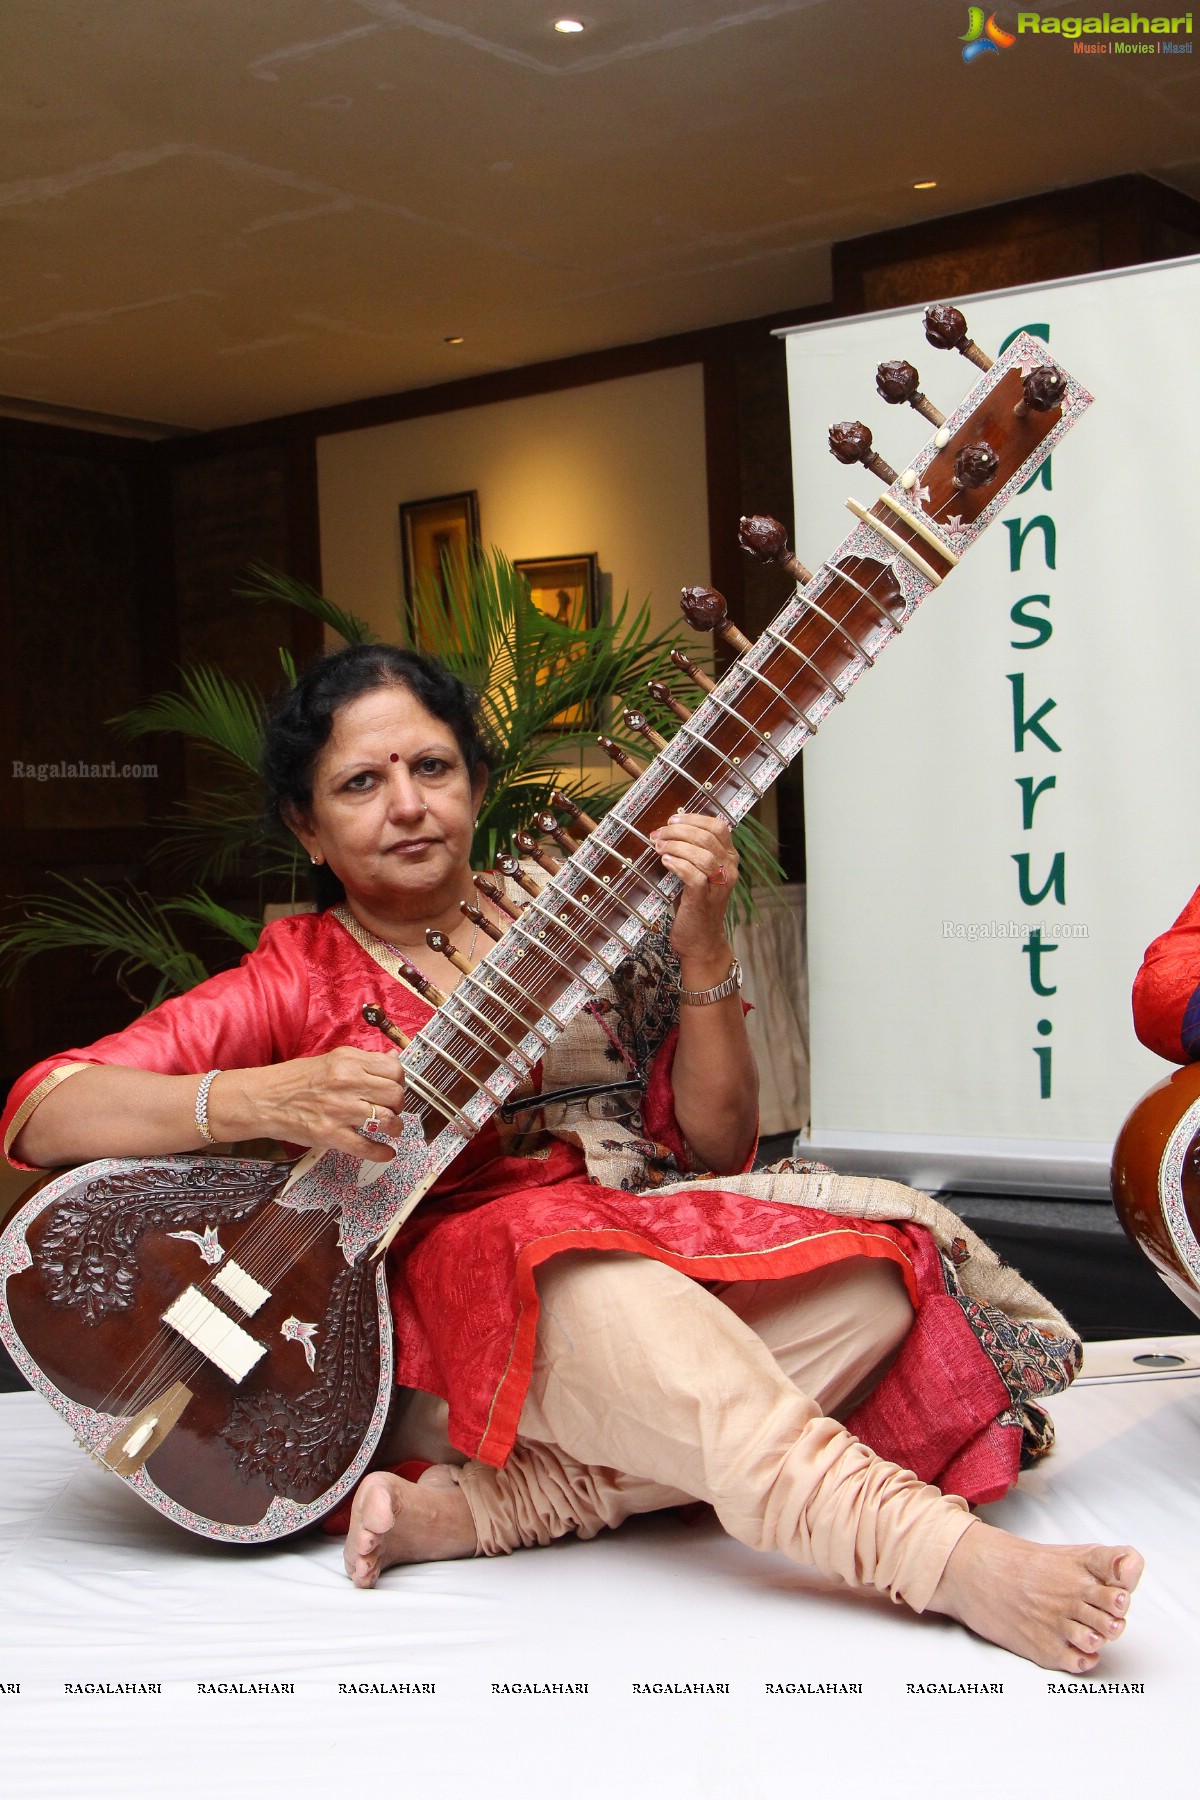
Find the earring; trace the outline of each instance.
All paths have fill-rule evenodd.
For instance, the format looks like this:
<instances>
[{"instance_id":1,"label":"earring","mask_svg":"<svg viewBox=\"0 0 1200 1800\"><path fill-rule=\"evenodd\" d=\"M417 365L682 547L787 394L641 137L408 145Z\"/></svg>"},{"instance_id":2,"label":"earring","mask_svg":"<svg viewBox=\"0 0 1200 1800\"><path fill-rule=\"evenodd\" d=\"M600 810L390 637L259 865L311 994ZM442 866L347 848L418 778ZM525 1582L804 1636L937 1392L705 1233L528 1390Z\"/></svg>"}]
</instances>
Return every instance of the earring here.
<instances>
[{"instance_id":1,"label":"earring","mask_svg":"<svg viewBox=\"0 0 1200 1800\"><path fill-rule=\"evenodd\" d=\"M324 860L323 856L319 855L311 855L310 860L311 864L315 866L319 866L323 864Z\"/></svg>"}]
</instances>

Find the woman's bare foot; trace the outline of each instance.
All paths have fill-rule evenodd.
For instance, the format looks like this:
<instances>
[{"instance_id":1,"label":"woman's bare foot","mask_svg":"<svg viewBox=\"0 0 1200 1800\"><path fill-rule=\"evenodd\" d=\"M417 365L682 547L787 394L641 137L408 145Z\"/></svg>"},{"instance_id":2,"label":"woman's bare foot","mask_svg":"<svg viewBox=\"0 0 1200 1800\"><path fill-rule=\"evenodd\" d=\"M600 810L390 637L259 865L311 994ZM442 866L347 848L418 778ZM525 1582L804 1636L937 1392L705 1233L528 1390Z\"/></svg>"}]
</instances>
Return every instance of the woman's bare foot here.
<instances>
[{"instance_id":1,"label":"woman's bare foot","mask_svg":"<svg viewBox=\"0 0 1200 1800\"><path fill-rule=\"evenodd\" d=\"M1092 1670L1103 1647L1122 1633L1132 1592L1145 1566L1139 1552L1127 1546L1047 1546L1021 1539L976 1520L960 1539L950 1557L929 1608L951 1616L981 1636L1040 1665L1076 1674Z\"/></svg>"},{"instance_id":2,"label":"woman's bare foot","mask_svg":"<svg viewBox=\"0 0 1200 1800\"><path fill-rule=\"evenodd\" d=\"M468 1504L448 1467L434 1466L424 1472L415 1484L383 1470L366 1475L355 1495L344 1551L344 1564L351 1581L361 1588L375 1587L381 1573L392 1564L460 1558L476 1553L477 1536Z\"/></svg>"}]
</instances>

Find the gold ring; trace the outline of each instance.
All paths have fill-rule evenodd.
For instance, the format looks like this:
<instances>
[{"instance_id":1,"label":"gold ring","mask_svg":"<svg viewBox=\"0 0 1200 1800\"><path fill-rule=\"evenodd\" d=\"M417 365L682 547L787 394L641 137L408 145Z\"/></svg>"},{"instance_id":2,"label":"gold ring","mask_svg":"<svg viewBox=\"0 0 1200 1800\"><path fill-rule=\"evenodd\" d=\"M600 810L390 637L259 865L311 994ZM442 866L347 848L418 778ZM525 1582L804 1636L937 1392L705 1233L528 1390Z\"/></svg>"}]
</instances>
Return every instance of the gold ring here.
<instances>
[{"instance_id":1,"label":"gold ring","mask_svg":"<svg viewBox=\"0 0 1200 1800\"><path fill-rule=\"evenodd\" d=\"M364 1134L373 1135L379 1131L378 1117L376 1106L372 1103L369 1116L361 1129Z\"/></svg>"}]
</instances>

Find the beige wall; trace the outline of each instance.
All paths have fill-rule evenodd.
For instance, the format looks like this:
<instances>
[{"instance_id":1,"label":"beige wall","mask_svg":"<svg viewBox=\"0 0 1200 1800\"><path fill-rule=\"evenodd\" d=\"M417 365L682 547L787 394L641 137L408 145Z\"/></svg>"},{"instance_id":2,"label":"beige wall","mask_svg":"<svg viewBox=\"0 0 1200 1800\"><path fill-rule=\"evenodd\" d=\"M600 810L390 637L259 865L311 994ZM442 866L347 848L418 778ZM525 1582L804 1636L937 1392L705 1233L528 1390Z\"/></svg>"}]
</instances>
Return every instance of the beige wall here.
<instances>
[{"instance_id":1,"label":"beige wall","mask_svg":"<svg viewBox=\"0 0 1200 1800\"><path fill-rule=\"evenodd\" d=\"M628 589L635 603L651 595L656 627L677 622L680 587L709 580L702 369L689 366L321 438L318 444L319 497L324 590L337 602L365 616L378 631L394 638L402 585L397 505L403 502L471 488L478 492L482 538L515 560L596 551L617 603Z\"/></svg>"}]
</instances>

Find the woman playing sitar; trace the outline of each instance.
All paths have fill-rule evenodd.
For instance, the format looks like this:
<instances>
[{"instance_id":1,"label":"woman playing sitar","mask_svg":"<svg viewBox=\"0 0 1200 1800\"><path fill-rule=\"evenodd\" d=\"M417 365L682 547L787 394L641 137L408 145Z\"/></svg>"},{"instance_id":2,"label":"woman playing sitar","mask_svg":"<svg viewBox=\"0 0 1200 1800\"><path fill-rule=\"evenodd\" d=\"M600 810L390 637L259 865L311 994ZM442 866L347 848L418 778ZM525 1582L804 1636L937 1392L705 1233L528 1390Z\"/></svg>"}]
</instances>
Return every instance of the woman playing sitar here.
<instances>
[{"instance_id":1,"label":"woman playing sitar","mask_svg":"<svg viewBox=\"0 0 1200 1800\"><path fill-rule=\"evenodd\" d=\"M477 1133L401 1230L388 1255L398 1381L409 1395L394 1455L434 1445L433 1465L416 1483L381 1467L360 1483L349 1521L345 1566L365 1589L393 1562L500 1552L618 1524L631 1513L703 1499L737 1539L962 1623L1043 1666L1084 1672L1122 1629L1142 1558L1130 1547L1042 1547L975 1520L967 1504L1000 1496L1025 1456L1049 1446L1049 1423L1031 1401L1071 1379L1079 1345L1056 1313L943 1208L890 1182L854 1182L791 1163L753 1174L756 1080L723 921L738 863L725 820L689 810L653 834L659 861L682 884L674 922L619 965L497 1120ZM406 1098L401 1057L360 1014L374 1000L408 1037L430 1018L429 991L453 988L478 939L522 928L512 886L482 907L467 859L488 770L469 695L446 671L412 654L369 645L328 657L300 680L273 723L266 759L272 806L302 842L321 879L322 910L275 923L240 967L153 1011L121 1033L38 1066L16 1085L5 1118L5 1148L20 1165L48 1169L96 1158L167 1155L262 1136L386 1163ZM315 1321L290 1318L296 1356L312 1353Z\"/></svg>"}]
</instances>

